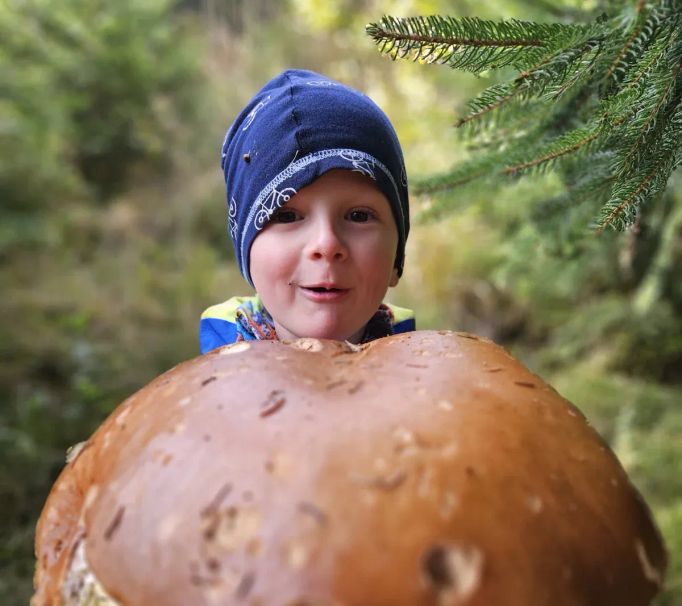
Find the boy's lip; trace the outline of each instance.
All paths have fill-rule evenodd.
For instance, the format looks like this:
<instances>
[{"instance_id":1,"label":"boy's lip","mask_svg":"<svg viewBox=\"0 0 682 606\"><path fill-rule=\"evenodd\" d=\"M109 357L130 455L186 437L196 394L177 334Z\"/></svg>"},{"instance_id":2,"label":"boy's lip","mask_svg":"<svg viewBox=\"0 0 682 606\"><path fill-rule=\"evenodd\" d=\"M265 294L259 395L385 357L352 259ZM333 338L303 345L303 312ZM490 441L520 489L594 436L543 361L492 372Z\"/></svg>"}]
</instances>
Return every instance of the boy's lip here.
<instances>
[{"instance_id":1,"label":"boy's lip","mask_svg":"<svg viewBox=\"0 0 682 606\"><path fill-rule=\"evenodd\" d=\"M321 283L305 284L299 284L300 287L307 289L317 289L336 290L343 291L350 290L347 288L345 288L336 283L330 282L319 282Z\"/></svg>"},{"instance_id":2,"label":"boy's lip","mask_svg":"<svg viewBox=\"0 0 682 606\"><path fill-rule=\"evenodd\" d=\"M322 282L313 284L298 285L305 297L312 301L319 303L329 303L338 301L346 296L350 289L341 287L334 283L328 282Z\"/></svg>"}]
</instances>

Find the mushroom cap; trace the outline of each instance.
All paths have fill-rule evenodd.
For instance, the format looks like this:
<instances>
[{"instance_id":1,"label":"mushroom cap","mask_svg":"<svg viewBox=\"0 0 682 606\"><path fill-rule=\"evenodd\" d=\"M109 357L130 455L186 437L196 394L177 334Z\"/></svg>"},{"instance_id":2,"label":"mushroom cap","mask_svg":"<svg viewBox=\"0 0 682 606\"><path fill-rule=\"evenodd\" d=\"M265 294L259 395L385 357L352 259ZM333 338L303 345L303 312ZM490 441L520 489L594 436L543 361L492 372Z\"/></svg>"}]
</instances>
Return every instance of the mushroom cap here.
<instances>
[{"instance_id":1,"label":"mushroom cap","mask_svg":"<svg viewBox=\"0 0 682 606\"><path fill-rule=\"evenodd\" d=\"M37 527L34 606L87 603L84 596L100 596L102 604L143 605L354 606L527 606L531 604L615 606L647 605L660 587L668 558L648 509L612 452L574 406L494 343L464 333L421 331L380 339L363 346L310 339L237 343L184 363L163 374L120 405L71 459L52 489Z\"/></svg>"}]
</instances>

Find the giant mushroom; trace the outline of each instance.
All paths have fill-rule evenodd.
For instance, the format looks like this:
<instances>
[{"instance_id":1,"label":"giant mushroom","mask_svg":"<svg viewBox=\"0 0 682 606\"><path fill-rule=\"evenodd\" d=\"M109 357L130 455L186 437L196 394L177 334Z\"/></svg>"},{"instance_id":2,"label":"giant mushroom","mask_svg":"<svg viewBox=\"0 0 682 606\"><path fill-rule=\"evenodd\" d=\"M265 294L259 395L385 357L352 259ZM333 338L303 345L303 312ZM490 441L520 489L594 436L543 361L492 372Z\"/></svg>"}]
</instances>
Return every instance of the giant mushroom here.
<instances>
[{"instance_id":1,"label":"giant mushroom","mask_svg":"<svg viewBox=\"0 0 682 606\"><path fill-rule=\"evenodd\" d=\"M176 366L125 401L72 456L50 493L37 527L34 606L80 605L417 606L491 606L645 606L660 589L667 556L649 510L609 448L577 409L500 347L466 333L421 331L381 339L362 346L315 340L238 343Z\"/></svg>"}]
</instances>

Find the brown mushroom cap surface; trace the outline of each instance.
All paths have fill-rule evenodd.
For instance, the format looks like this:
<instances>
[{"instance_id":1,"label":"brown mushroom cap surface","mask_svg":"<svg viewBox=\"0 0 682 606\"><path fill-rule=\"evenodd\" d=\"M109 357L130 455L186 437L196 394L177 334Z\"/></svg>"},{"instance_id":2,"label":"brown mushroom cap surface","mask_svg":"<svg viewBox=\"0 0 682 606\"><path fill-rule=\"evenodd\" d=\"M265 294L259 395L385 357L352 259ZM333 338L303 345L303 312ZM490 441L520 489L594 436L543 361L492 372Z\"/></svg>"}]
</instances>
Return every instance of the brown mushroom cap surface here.
<instances>
[{"instance_id":1,"label":"brown mushroom cap surface","mask_svg":"<svg viewBox=\"0 0 682 606\"><path fill-rule=\"evenodd\" d=\"M360 347L329 341L263 342L237 343L175 367L122 403L71 460L52 489L38 525L34 606L81 603L88 582L120 605L377 606L512 606L545 605L644 606L659 589L666 563L665 549L647 508L612 453L576 408L494 343L461 333L421 331L382 339Z\"/></svg>"}]
</instances>

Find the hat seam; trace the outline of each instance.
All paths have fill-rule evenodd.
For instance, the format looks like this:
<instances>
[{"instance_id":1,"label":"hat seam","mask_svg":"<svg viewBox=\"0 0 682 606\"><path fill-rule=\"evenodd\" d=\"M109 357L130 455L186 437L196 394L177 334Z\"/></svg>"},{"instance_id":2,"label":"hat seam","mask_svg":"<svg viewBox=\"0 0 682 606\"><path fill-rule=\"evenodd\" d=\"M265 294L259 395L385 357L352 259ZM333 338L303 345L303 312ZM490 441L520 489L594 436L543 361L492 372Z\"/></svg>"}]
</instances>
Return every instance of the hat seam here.
<instances>
[{"instance_id":1,"label":"hat seam","mask_svg":"<svg viewBox=\"0 0 682 606\"><path fill-rule=\"evenodd\" d=\"M300 131L302 124L297 113L296 102L294 94L294 85L291 76L287 72L286 77L289 82L289 91L292 107L290 114L295 124L294 138L297 145L297 154L293 157L297 157L298 153L304 149L300 139Z\"/></svg>"}]
</instances>

